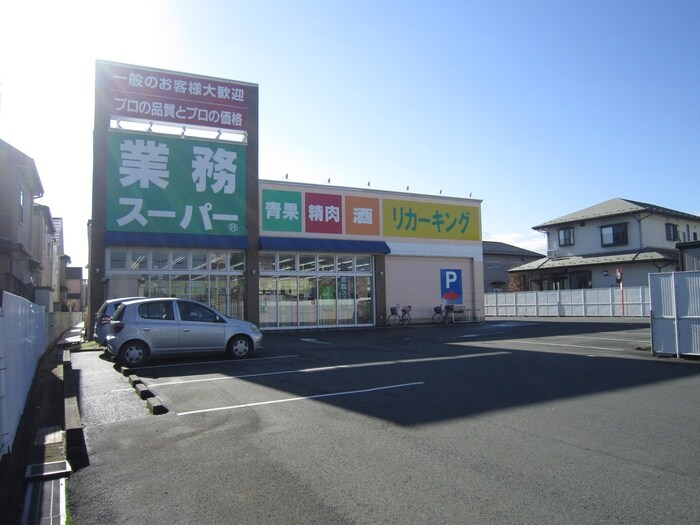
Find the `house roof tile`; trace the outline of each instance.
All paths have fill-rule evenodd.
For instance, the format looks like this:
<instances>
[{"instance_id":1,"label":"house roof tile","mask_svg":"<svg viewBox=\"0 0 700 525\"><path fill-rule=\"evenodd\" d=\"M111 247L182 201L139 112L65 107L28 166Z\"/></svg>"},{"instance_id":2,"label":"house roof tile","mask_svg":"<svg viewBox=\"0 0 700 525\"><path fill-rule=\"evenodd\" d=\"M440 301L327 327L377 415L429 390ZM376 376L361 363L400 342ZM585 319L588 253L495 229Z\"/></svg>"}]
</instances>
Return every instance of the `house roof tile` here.
<instances>
[{"instance_id":1,"label":"house roof tile","mask_svg":"<svg viewBox=\"0 0 700 525\"><path fill-rule=\"evenodd\" d=\"M542 230L552 226L607 217L612 217L637 213L649 213L690 219L700 221L700 217L688 213L682 212L659 206L620 198L614 198L609 200L581 210L563 216L543 223L533 227L534 230Z\"/></svg>"}]
</instances>

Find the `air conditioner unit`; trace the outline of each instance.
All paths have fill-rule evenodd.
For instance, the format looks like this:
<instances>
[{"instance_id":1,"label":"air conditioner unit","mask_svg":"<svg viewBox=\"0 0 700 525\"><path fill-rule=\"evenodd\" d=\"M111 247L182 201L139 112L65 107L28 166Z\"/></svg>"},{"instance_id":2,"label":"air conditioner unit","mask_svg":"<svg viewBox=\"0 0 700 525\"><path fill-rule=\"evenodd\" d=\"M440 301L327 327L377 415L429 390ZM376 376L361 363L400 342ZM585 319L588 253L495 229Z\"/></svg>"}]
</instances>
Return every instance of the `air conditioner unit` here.
<instances>
[{"instance_id":1,"label":"air conditioner unit","mask_svg":"<svg viewBox=\"0 0 700 525\"><path fill-rule=\"evenodd\" d=\"M557 251L555 250L550 250L548 249L546 254L548 258L549 258L553 259L557 257Z\"/></svg>"}]
</instances>

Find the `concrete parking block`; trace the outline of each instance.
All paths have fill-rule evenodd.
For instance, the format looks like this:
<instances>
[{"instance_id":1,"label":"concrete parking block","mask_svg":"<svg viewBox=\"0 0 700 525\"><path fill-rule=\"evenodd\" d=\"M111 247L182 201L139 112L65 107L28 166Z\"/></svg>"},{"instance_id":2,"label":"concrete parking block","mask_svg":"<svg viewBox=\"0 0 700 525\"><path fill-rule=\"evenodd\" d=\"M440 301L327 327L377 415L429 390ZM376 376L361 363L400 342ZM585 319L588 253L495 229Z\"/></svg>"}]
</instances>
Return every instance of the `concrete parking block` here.
<instances>
[{"instance_id":1,"label":"concrete parking block","mask_svg":"<svg viewBox=\"0 0 700 525\"><path fill-rule=\"evenodd\" d=\"M167 413L168 409L160 402L157 397L152 397L147 400L147 406L149 411L154 415L161 415Z\"/></svg>"},{"instance_id":2,"label":"concrete parking block","mask_svg":"<svg viewBox=\"0 0 700 525\"><path fill-rule=\"evenodd\" d=\"M144 383L140 382L134 385L134 387L137 393L141 399L148 399L154 397L154 395L148 388Z\"/></svg>"}]
</instances>

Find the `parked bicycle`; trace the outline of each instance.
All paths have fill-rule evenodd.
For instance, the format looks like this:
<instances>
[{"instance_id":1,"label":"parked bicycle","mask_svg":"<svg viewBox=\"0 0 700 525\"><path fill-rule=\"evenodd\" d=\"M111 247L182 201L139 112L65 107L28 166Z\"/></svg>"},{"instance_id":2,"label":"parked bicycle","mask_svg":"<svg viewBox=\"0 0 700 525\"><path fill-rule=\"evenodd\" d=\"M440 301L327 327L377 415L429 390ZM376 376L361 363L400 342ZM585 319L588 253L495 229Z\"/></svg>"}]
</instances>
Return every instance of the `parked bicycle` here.
<instances>
[{"instance_id":1,"label":"parked bicycle","mask_svg":"<svg viewBox=\"0 0 700 525\"><path fill-rule=\"evenodd\" d=\"M454 323L454 305L451 304L447 304L443 306L439 305L434 307L434 312L432 319L435 324L447 324Z\"/></svg>"},{"instance_id":2,"label":"parked bicycle","mask_svg":"<svg viewBox=\"0 0 700 525\"><path fill-rule=\"evenodd\" d=\"M395 306L390 308L390 314L387 319L388 325L392 326L396 326L400 324L406 326L410 324L411 320L410 313L411 309L410 305L402 307L398 304ZM399 315L399 310L401 311L401 315Z\"/></svg>"}]
</instances>

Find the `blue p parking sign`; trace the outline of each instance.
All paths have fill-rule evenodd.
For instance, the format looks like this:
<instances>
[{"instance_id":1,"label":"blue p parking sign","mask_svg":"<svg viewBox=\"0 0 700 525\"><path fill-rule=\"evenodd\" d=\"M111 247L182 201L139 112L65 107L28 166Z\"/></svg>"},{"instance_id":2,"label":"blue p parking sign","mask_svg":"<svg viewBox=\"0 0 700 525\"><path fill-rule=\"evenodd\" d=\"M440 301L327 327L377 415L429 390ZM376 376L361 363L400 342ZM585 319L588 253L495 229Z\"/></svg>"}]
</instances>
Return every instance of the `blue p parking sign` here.
<instances>
[{"instance_id":1,"label":"blue p parking sign","mask_svg":"<svg viewBox=\"0 0 700 525\"><path fill-rule=\"evenodd\" d=\"M462 271L459 269L440 269L441 293L441 298L445 300L447 304L459 304L463 303L462 299L463 295L462 290Z\"/></svg>"}]
</instances>

